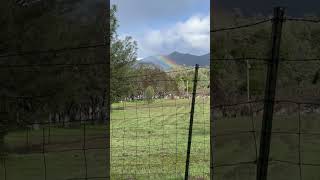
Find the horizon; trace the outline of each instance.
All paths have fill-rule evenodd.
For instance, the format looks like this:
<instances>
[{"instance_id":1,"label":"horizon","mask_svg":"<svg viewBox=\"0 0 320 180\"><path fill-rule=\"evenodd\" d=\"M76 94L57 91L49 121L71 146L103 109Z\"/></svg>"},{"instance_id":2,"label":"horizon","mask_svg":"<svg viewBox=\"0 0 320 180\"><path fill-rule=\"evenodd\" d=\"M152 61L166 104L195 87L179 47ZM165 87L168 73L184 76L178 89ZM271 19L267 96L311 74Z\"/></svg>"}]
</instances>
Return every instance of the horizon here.
<instances>
[{"instance_id":1,"label":"horizon","mask_svg":"<svg viewBox=\"0 0 320 180\"><path fill-rule=\"evenodd\" d=\"M157 54L141 58L142 57L138 57L137 59L138 61L141 60L151 57L160 56L168 56L174 53L177 53L186 55L199 56L197 57L204 56L210 54L210 52L205 53L200 55L197 55L189 53L183 53L178 51L174 51L170 53L165 55L163 54Z\"/></svg>"}]
</instances>

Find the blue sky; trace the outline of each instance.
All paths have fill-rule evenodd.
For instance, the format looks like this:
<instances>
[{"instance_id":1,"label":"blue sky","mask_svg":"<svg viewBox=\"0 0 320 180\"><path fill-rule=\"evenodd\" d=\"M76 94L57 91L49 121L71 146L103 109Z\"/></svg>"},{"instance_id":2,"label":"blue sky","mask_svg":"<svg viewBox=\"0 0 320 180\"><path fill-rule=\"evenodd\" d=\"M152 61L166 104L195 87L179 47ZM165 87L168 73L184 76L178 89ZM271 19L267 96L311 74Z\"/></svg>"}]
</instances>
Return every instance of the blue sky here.
<instances>
[{"instance_id":1,"label":"blue sky","mask_svg":"<svg viewBox=\"0 0 320 180\"><path fill-rule=\"evenodd\" d=\"M111 4L116 4L118 8L117 16L120 24L118 31L119 37L131 36L138 42L138 57L141 58L154 55L160 55L168 54L174 51L199 55L205 54L209 52L210 37L209 33L210 23L210 0L111 0Z\"/></svg>"}]
</instances>

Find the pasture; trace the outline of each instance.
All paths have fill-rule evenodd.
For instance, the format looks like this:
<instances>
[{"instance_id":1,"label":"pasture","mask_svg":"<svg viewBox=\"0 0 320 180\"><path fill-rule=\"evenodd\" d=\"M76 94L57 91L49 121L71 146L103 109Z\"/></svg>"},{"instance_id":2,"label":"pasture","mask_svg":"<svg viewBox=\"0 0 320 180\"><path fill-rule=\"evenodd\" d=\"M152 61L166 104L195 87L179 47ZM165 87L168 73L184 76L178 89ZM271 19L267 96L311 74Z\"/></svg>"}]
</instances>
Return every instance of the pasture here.
<instances>
[{"instance_id":1,"label":"pasture","mask_svg":"<svg viewBox=\"0 0 320 180\"><path fill-rule=\"evenodd\" d=\"M111 120L111 179L180 179L184 177L185 160L187 149L187 140L189 121L190 101L185 99L178 100L157 100L151 104L147 104L143 101L135 102L117 103L112 105ZM6 180L28 179L37 180L43 180L45 176L47 180L59 180L92 178L97 179L105 177L106 168L106 127L102 125L92 125L88 122L86 125L74 124L69 128L44 126L37 130L21 130L11 131L5 138L6 148L9 154L1 160L0 171L0 177L6 177ZM207 179L209 170L209 100L199 98L197 101L193 135L190 169L190 174L195 178ZM84 144L87 151L83 151Z\"/></svg>"},{"instance_id":2,"label":"pasture","mask_svg":"<svg viewBox=\"0 0 320 180\"><path fill-rule=\"evenodd\" d=\"M187 149L187 140L189 121L190 101L186 99L178 100L157 100L150 105L142 101L117 103L112 105L111 142L111 179L142 179L183 179L184 175L185 161ZM106 133L104 125L88 125L84 126L76 126L68 128L54 127L37 130L20 130L14 131L7 135L5 139L8 154L6 158L2 160L0 168L0 178L6 176L7 180L27 179L42 180L45 175L47 180L83 179L85 177L98 179L105 176L106 169L105 140ZM320 119L316 113L300 113L296 112L289 114L278 114L274 116L269 168L269 179L285 179L300 180L299 158L301 163L302 179L315 180L320 179L318 171L320 160L320 144L318 140L320 136ZM217 117L215 125L216 136L215 141L215 174L216 179L248 180L255 179L256 166L255 162L259 145L260 131L262 114L251 117L240 116L232 117ZM197 98L193 132L190 167L190 175L193 180L209 179L209 162L210 158L209 151L210 132L209 125L209 99ZM84 140L87 151L83 151ZM86 133L84 138L84 127Z\"/></svg>"},{"instance_id":3,"label":"pasture","mask_svg":"<svg viewBox=\"0 0 320 180\"><path fill-rule=\"evenodd\" d=\"M151 104L147 104L143 101L118 103L113 105L112 119L112 153L111 168L114 179L183 179L184 175L187 150L187 143L189 124L190 100L186 99L178 100L157 100ZM190 174L193 179L209 179L209 163L210 159L209 152L209 138L210 134L209 127L209 99L199 97L196 102L192 142L190 168Z\"/></svg>"},{"instance_id":4,"label":"pasture","mask_svg":"<svg viewBox=\"0 0 320 180\"><path fill-rule=\"evenodd\" d=\"M285 113L283 109L275 112L273 119L271 142L269 156L268 179L280 180L284 180L288 179L293 180L315 180L320 179L319 169L320 165L320 145L319 141L320 135L320 118L318 113L308 111L308 107L302 104L298 109L298 104L290 103L280 103L275 105L275 109L281 106L296 110ZM252 180L256 179L256 161L259 154L259 149L262 118L262 113L255 116L249 117L231 117L227 118L217 117L215 125L216 136L215 141L215 174L215 179L232 180ZM255 108L263 106L263 103L256 103L251 107Z\"/></svg>"}]
</instances>

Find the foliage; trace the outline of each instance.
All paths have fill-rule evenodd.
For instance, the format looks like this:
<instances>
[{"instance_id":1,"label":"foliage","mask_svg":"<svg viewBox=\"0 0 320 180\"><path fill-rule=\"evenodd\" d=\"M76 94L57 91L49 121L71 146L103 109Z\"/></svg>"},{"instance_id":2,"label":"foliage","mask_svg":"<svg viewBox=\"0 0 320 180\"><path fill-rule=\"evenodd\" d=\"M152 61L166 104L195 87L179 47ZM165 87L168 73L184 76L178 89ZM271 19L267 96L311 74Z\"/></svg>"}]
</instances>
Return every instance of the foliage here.
<instances>
[{"instance_id":1,"label":"foliage","mask_svg":"<svg viewBox=\"0 0 320 180\"><path fill-rule=\"evenodd\" d=\"M137 55L137 44L132 38L128 36L123 39L119 38L116 30L119 26L118 21L115 14L117 10L117 8L114 4L111 9L110 17L111 43L110 52L111 58L110 56L111 62L111 91L110 95L112 101L116 101L124 98L129 96L132 88L130 78L126 78L132 75L132 67L136 61Z\"/></svg>"},{"instance_id":2,"label":"foliage","mask_svg":"<svg viewBox=\"0 0 320 180\"><path fill-rule=\"evenodd\" d=\"M177 87L172 77L170 77L167 73L155 66L151 65L139 65L141 66L135 68L134 71L135 75L134 78L131 78L131 82L132 81L136 83L132 84L132 88L131 95L134 96L139 96L143 95L144 91L148 86L152 86L154 88L155 94L155 95L159 97L163 97L167 95L175 93L177 91Z\"/></svg>"},{"instance_id":3,"label":"foliage","mask_svg":"<svg viewBox=\"0 0 320 180\"><path fill-rule=\"evenodd\" d=\"M149 102L149 104L153 102L154 97L155 93L153 87L152 86L148 86L145 91L145 98L147 102L148 104Z\"/></svg>"},{"instance_id":4,"label":"foliage","mask_svg":"<svg viewBox=\"0 0 320 180\"><path fill-rule=\"evenodd\" d=\"M272 28L271 23L266 23L248 28L238 29L231 32L215 33L212 51L213 58L224 58L228 59L237 58L269 58L271 47L271 32ZM299 99L310 98L312 94L318 96L313 89L319 87L319 83L312 83L315 78L320 67L319 62L313 62L309 61L303 62L281 62L280 59L277 90L277 97L282 98ZM320 38L319 34L320 28L316 25L297 22L285 22L282 35L280 55L282 59L316 59L320 57L319 50L319 43ZM224 101L234 101L245 100L247 89L247 61L214 61L210 64L214 67L214 76L219 82L220 89L223 89L225 96ZM250 67L249 74L250 94L252 98L263 98L266 78L266 64L261 61L249 60ZM258 17L234 16L228 19L229 24L236 24L234 25L246 24L259 21ZM224 96L223 93L217 96Z\"/></svg>"},{"instance_id":5,"label":"foliage","mask_svg":"<svg viewBox=\"0 0 320 180\"><path fill-rule=\"evenodd\" d=\"M105 100L106 82L106 76L108 69L104 66L79 66L75 65L69 66L44 66L40 64L93 64L100 63L105 61L105 49L98 48L83 49L78 50L60 51L56 53L37 53L21 56L14 56L6 58L1 58L0 65L27 65L23 68L10 68L0 70L0 81L1 87L0 92L1 102L0 106L6 103L7 108L6 113L1 117L0 126L0 140L10 129L19 127L24 128L28 124L44 121L48 119L49 114L60 114L63 118L67 118L75 109L89 104L86 110L90 107L102 109ZM6 0L0 2L0 51L2 55L22 53L23 52L34 52L93 45L104 43L105 31L105 21L100 21L102 17L106 19L104 6L91 6L96 9L87 13L80 13L74 7L85 1L59 1L55 0L39 1L35 1L31 3L20 1L10 1Z\"/></svg>"}]
</instances>

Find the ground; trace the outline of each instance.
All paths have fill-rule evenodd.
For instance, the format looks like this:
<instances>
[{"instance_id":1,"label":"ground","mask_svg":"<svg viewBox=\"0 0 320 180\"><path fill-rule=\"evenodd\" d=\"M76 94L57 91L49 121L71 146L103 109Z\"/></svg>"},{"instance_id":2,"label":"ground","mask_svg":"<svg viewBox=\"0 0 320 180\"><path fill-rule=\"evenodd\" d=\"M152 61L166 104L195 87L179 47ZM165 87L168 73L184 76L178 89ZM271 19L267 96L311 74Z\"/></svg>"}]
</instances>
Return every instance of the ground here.
<instances>
[{"instance_id":1,"label":"ground","mask_svg":"<svg viewBox=\"0 0 320 180\"><path fill-rule=\"evenodd\" d=\"M135 177L139 179L183 179L185 170L185 165L187 150L187 142L190 116L190 100L186 99L178 100L157 100L151 104L147 104L143 102L120 103L112 105L114 110L112 113L113 122L112 127L112 171L116 180L122 177L130 179ZM197 98L193 130L190 167L190 175L195 179L208 179L210 158L209 153L209 98Z\"/></svg>"},{"instance_id":2,"label":"ground","mask_svg":"<svg viewBox=\"0 0 320 180\"><path fill-rule=\"evenodd\" d=\"M112 179L182 179L184 175L187 146L187 142L189 122L190 100L181 99L179 100L157 100L151 104L147 104L143 101L135 102L125 102L112 105L111 140L112 147L111 152L111 173ZM51 127L47 126L38 130L19 130L11 132L6 136L5 140L9 154L2 162L0 166L0 177L6 177L6 180L28 179L37 180L43 180L46 175L46 180L54 180L79 179L87 177L91 177L97 179L105 177L106 167L106 145L105 141L106 133L106 127L102 125L90 125L82 126L75 124L73 128ZM195 179L208 179L209 167L209 99L198 98L197 100L193 134L190 167L190 175ZM83 144L87 150L83 152Z\"/></svg>"},{"instance_id":3,"label":"ground","mask_svg":"<svg viewBox=\"0 0 320 180\"><path fill-rule=\"evenodd\" d=\"M147 104L143 101L112 104L112 129L111 170L112 179L173 179L183 179L187 148L187 138L189 122L190 100L182 99L178 100L157 100L151 104ZM106 168L105 126L99 125L85 125L86 139L85 147L89 150L83 151L83 133L84 127L62 128L50 128L50 134L48 128L32 131L15 131L6 136L6 142L9 152L5 162L7 180L28 179L37 180L44 179L45 171L48 180L80 179L86 177L94 177L98 179L105 176ZM300 180L299 153L302 164L301 169L302 179L315 180L320 179L319 167L320 161L320 118L317 114L311 114L294 112L286 115L282 114L274 115L268 179L283 179ZM215 117L215 164L214 175L216 179L231 180L255 180L256 172L256 166L255 161L258 155L259 149L260 132L262 114L252 117L231 117L227 118ZM196 108L193 131L190 167L190 175L194 180L209 179L209 111L209 99L198 98ZM4 177L4 170L3 161L0 167L0 178ZM45 153L43 153L43 136L45 141ZM299 116L300 118L300 135L299 132ZM26 146L30 146L27 151Z\"/></svg>"}]
</instances>

